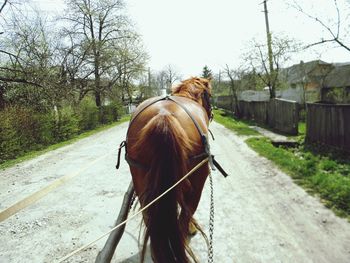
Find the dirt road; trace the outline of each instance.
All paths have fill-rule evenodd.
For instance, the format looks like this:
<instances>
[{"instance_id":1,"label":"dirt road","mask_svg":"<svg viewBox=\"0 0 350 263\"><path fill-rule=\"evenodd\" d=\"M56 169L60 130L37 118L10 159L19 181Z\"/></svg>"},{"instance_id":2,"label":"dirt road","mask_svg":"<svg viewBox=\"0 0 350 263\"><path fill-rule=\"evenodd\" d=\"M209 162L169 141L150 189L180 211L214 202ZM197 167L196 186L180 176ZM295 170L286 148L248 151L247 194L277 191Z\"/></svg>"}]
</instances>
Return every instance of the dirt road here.
<instances>
[{"instance_id":1,"label":"dirt road","mask_svg":"<svg viewBox=\"0 0 350 263\"><path fill-rule=\"evenodd\" d=\"M350 224L343 219L337 217L316 199L294 184L290 178L265 159L260 157L245 145L242 139L218 124L212 123L210 127L217 139L211 143L212 151L218 160L231 175L226 179L213 171L215 203L214 262L290 262L345 263L350 262ZM116 219L122 199L130 180L127 164L123 161L120 169L117 173L114 167L116 160L117 146L124 138L127 127L126 123L113 128L9 169L0 172L0 210L3 210L64 176L65 180L58 181L55 189L42 193L42 198L31 204L23 204L24 208L0 223L0 262L54 262L80 246L85 245L110 229ZM140 217L127 226L113 262L137 262L138 242ZM207 183L196 217L206 232L208 231L209 211L209 187ZM95 256L104 243L105 238L88 249L71 258L68 262L94 262ZM201 262L206 262L206 245L202 238L198 235L190 242Z\"/></svg>"}]
</instances>

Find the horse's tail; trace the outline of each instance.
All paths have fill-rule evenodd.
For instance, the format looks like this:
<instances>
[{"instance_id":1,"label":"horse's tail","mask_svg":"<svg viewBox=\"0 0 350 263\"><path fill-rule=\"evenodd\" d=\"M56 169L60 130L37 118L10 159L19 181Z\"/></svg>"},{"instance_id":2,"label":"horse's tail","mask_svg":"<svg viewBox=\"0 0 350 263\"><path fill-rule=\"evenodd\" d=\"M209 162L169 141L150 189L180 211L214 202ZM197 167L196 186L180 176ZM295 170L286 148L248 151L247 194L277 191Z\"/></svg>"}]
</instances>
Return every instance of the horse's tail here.
<instances>
[{"instance_id":1,"label":"horse's tail","mask_svg":"<svg viewBox=\"0 0 350 263\"><path fill-rule=\"evenodd\" d=\"M143 152L147 151L147 155L151 156L150 168L146 175L146 180L145 191L141 194L140 199L143 206L146 205L157 197L179 180L187 171L187 165L188 157L191 147L188 136L177 119L169 113L165 112L154 116L141 131L140 135L138 140L133 148L133 152ZM196 261L192 252L187 245L188 223L191 217L191 213L183 200L182 190L185 187L190 187L190 182L187 180L168 193L146 210L144 216L146 227L145 237L143 246L141 263L144 261L147 243L150 238L151 249L153 260L158 263L184 263L189 262L188 254ZM181 209L181 220L179 220L179 206Z\"/></svg>"}]
</instances>

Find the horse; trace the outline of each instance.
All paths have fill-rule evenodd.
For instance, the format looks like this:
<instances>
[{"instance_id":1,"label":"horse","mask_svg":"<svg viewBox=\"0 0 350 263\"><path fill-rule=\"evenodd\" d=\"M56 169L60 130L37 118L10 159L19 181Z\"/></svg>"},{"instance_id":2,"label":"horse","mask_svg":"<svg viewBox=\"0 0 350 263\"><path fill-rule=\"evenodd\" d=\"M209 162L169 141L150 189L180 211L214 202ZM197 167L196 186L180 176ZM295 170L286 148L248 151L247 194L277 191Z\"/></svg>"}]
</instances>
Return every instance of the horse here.
<instances>
[{"instance_id":1,"label":"horse","mask_svg":"<svg viewBox=\"0 0 350 263\"><path fill-rule=\"evenodd\" d=\"M148 204L170 187L201 161L208 157L208 125L213 116L210 102L211 90L210 79L193 77L183 81L172 89L171 96L151 98L140 104L134 112L129 125L126 142L126 158L129 164L135 191L142 207ZM143 220L146 226L141 257L141 262L144 262L147 243L150 239L151 255L155 263L188 263L191 259L197 263L196 257L188 245L188 237L200 229L193 216L198 206L206 179L209 173L209 166L208 161L190 176L162 198L143 212Z\"/></svg>"}]
</instances>

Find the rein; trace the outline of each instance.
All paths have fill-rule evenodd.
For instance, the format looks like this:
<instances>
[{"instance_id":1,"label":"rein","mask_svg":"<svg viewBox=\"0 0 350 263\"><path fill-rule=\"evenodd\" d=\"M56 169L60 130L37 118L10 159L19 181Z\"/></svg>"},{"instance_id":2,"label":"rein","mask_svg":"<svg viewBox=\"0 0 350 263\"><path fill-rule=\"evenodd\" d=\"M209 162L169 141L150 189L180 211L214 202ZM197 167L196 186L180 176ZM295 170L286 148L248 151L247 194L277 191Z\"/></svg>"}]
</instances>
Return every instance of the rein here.
<instances>
[{"instance_id":1,"label":"rein","mask_svg":"<svg viewBox=\"0 0 350 263\"><path fill-rule=\"evenodd\" d=\"M157 102L164 100L171 100L183 109L191 119L196 127L201 137L202 143L204 147L204 152L197 156L191 157L196 159L201 158L205 158L193 168L173 185L137 212L119 224L117 225L101 236L93 241L75 250L57 261L57 263L63 262L85 249L89 247L119 228L123 226L147 209L191 175L208 161L213 171L215 167L221 172L224 177L227 177L228 175L214 158L214 155L211 156L209 142L207 136L203 131L197 122L186 107L172 96L166 96L156 100L145 106L130 120L129 127L130 127L132 123L137 117L137 116L147 108ZM209 242L207 242L208 248L208 261L209 263L213 262L213 247L212 243L214 223L214 208L213 187L212 176L210 172L209 176L211 192L210 197L210 208L209 231ZM127 150L125 153L125 158L129 165L142 169L147 169L149 168L128 157ZM118 158L116 168L118 169L120 165L121 148L126 148L127 142L123 141L120 145L118 151ZM212 119L211 108L208 94L203 94L204 100L209 106L209 110L208 115L210 119Z\"/></svg>"},{"instance_id":2,"label":"rein","mask_svg":"<svg viewBox=\"0 0 350 263\"><path fill-rule=\"evenodd\" d=\"M196 171L210 159L207 157L199 163L193 168L185 175L174 184L157 197L156 198L130 217L125 220L111 229L107 232L98 238L91 242L75 250L64 257L58 260L57 263L60 263L65 261L81 251L96 243L97 242L115 230L121 227L141 213L145 210L147 209L156 202L173 189L188 177L194 173Z\"/></svg>"}]
</instances>

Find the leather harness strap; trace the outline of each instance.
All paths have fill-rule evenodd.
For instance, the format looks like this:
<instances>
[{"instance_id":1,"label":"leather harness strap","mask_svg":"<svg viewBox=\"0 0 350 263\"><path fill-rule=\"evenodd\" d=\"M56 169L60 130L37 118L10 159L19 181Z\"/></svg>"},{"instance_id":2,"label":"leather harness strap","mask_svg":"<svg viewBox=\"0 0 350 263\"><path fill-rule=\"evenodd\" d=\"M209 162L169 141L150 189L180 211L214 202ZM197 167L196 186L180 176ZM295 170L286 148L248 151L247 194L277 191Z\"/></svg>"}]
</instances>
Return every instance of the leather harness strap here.
<instances>
[{"instance_id":1,"label":"leather harness strap","mask_svg":"<svg viewBox=\"0 0 350 263\"><path fill-rule=\"evenodd\" d=\"M198 155L192 157L191 159L196 159L209 157L209 163L212 170L216 170L215 167L222 173L224 177L229 176L217 162L214 158L214 155L211 155L210 151L210 147L207 136L202 129L198 123L187 108L183 104L179 102L175 96L170 96L166 95L168 96L161 97L143 106L132 118L129 124L128 132L133 122L137 117L141 113L147 108L152 105L160 101L167 100L173 101L175 103L186 112L191 119L198 131L199 132L204 149L204 152ZM133 159L128 156L127 149L125 155L125 159L130 166L136 167L144 170L148 170L148 167L147 167ZM127 142L123 141L119 146L118 155L118 159L116 167L118 170L120 163L120 159L121 149L126 146Z\"/></svg>"}]
</instances>

